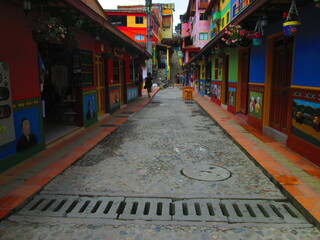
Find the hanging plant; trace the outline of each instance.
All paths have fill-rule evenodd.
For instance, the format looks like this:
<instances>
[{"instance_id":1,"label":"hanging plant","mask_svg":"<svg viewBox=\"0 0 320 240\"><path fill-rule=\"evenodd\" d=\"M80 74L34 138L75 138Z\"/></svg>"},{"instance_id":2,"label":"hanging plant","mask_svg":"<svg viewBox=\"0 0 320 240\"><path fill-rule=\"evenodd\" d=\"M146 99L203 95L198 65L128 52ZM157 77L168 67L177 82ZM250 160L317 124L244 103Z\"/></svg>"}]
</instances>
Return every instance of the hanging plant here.
<instances>
[{"instance_id":1,"label":"hanging plant","mask_svg":"<svg viewBox=\"0 0 320 240\"><path fill-rule=\"evenodd\" d=\"M292 0L292 1L288 14L284 23L283 22L284 35L287 36L294 36L298 31L301 24L297 7L296 6L295 0Z\"/></svg>"},{"instance_id":2,"label":"hanging plant","mask_svg":"<svg viewBox=\"0 0 320 240\"><path fill-rule=\"evenodd\" d=\"M320 0L314 0L315 4L316 2L316 7L319 8L320 8Z\"/></svg>"},{"instance_id":3,"label":"hanging plant","mask_svg":"<svg viewBox=\"0 0 320 240\"><path fill-rule=\"evenodd\" d=\"M226 45L230 46L234 46L238 45L238 44L242 46L246 46L250 45L251 41L251 32L243 28L238 24L228 24L230 25L226 27L225 32L225 36L221 39Z\"/></svg>"},{"instance_id":4,"label":"hanging plant","mask_svg":"<svg viewBox=\"0 0 320 240\"><path fill-rule=\"evenodd\" d=\"M258 46L263 45L263 40L264 30L261 24L261 19L258 19L258 20L255 27L254 31L251 36L252 38L252 43L254 46Z\"/></svg>"},{"instance_id":5,"label":"hanging plant","mask_svg":"<svg viewBox=\"0 0 320 240\"><path fill-rule=\"evenodd\" d=\"M42 15L34 20L31 26L33 30L33 34L35 41L40 42L52 42L59 43L66 38L67 30L63 23L60 19L53 17L46 17Z\"/></svg>"}]
</instances>

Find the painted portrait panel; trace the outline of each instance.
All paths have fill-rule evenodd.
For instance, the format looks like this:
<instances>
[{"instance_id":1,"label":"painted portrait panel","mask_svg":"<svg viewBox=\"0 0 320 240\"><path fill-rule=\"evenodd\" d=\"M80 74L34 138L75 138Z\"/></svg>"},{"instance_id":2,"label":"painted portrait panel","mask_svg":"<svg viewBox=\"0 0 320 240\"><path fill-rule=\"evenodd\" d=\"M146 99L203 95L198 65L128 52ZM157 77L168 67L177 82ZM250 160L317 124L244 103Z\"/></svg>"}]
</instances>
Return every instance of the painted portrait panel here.
<instances>
[{"instance_id":1,"label":"painted portrait panel","mask_svg":"<svg viewBox=\"0 0 320 240\"><path fill-rule=\"evenodd\" d=\"M84 96L84 107L85 121L89 121L97 119L97 109L96 96L95 94L92 94Z\"/></svg>"},{"instance_id":2,"label":"painted portrait panel","mask_svg":"<svg viewBox=\"0 0 320 240\"><path fill-rule=\"evenodd\" d=\"M39 109L37 108L31 108L29 109L22 110L14 113L14 123L16 131L16 151L17 153L22 152L35 146L42 141L41 136L40 124L39 119Z\"/></svg>"},{"instance_id":3,"label":"painted portrait panel","mask_svg":"<svg viewBox=\"0 0 320 240\"><path fill-rule=\"evenodd\" d=\"M261 119L262 117L262 93L251 91L249 97L250 95L249 104L249 114L254 117Z\"/></svg>"}]
</instances>

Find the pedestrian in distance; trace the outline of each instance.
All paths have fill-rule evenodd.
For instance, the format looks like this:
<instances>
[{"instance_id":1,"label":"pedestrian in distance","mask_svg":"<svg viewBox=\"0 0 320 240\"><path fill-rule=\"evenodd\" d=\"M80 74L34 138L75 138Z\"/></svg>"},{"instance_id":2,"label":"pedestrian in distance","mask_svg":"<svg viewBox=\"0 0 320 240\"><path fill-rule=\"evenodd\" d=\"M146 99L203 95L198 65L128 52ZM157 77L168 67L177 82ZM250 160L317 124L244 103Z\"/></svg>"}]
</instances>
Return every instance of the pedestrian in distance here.
<instances>
[{"instance_id":1,"label":"pedestrian in distance","mask_svg":"<svg viewBox=\"0 0 320 240\"><path fill-rule=\"evenodd\" d=\"M180 74L178 72L175 76L176 80L176 83L179 84L180 78Z\"/></svg>"},{"instance_id":2,"label":"pedestrian in distance","mask_svg":"<svg viewBox=\"0 0 320 240\"><path fill-rule=\"evenodd\" d=\"M151 77L151 73L149 72L148 71L147 76L145 79L145 87L143 88L147 89L148 94L148 98L152 98L151 97L150 93L152 92L152 88L153 80L152 82L153 78Z\"/></svg>"}]
</instances>

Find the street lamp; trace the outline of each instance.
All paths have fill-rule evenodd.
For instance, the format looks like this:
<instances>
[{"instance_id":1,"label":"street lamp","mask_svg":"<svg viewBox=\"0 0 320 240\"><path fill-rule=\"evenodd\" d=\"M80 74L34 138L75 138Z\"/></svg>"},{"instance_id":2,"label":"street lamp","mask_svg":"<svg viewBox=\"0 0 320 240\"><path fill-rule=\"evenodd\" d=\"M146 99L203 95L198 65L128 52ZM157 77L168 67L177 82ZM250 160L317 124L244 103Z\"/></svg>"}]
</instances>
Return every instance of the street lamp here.
<instances>
[{"instance_id":1,"label":"street lamp","mask_svg":"<svg viewBox=\"0 0 320 240\"><path fill-rule=\"evenodd\" d=\"M31 9L31 1L29 0L23 0L22 2L22 6L25 13L25 14L29 14L28 13Z\"/></svg>"}]
</instances>

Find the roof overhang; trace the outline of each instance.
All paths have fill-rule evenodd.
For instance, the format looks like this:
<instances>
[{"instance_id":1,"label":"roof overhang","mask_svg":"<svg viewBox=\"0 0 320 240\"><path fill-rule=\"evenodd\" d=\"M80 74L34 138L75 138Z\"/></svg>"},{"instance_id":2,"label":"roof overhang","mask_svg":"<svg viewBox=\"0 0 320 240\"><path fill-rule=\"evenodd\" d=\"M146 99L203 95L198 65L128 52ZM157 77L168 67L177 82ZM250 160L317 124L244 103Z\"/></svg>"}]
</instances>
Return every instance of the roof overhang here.
<instances>
[{"instance_id":1,"label":"roof overhang","mask_svg":"<svg viewBox=\"0 0 320 240\"><path fill-rule=\"evenodd\" d=\"M84 21L86 26L81 29L89 33L94 36L94 34L99 34L101 39L110 42L115 47L122 48L126 48L126 51L136 55L137 54L146 58L151 58L152 56L143 48L133 40L124 34L109 22L106 17L102 16L97 12L83 2L78 0L62 0L57 2L47 1L35 1L33 4L35 7L38 3L38 7L51 14L53 13L59 15L63 18L69 15L73 14Z\"/></svg>"}]
</instances>

